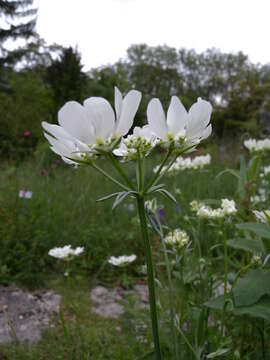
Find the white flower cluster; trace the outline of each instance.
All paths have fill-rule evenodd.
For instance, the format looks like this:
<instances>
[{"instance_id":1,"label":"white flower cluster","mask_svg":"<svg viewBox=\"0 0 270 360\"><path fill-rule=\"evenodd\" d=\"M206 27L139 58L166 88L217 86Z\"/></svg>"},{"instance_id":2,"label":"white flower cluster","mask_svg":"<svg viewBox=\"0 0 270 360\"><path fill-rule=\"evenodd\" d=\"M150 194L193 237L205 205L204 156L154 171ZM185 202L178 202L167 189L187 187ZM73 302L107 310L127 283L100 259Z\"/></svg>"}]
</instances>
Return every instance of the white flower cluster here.
<instances>
[{"instance_id":1,"label":"white flower cluster","mask_svg":"<svg viewBox=\"0 0 270 360\"><path fill-rule=\"evenodd\" d=\"M53 257L60 259L65 259L69 258L69 259L75 256L77 256L84 252L84 248L82 247L78 247L74 249L71 248L71 245L67 245L63 247L57 247L50 250L49 250L48 254Z\"/></svg>"},{"instance_id":2,"label":"white flower cluster","mask_svg":"<svg viewBox=\"0 0 270 360\"><path fill-rule=\"evenodd\" d=\"M265 194L261 194L259 195L255 195L250 197L250 199L251 203L256 204L261 203L266 201L266 197Z\"/></svg>"},{"instance_id":3,"label":"white flower cluster","mask_svg":"<svg viewBox=\"0 0 270 360\"><path fill-rule=\"evenodd\" d=\"M224 199L222 199L221 203L221 207L216 209L213 209L205 204L194 201L190 202L191 210L195 211L198 217L203 218L211 219L224 218L224 217L236 214L237 211L234 200Z\"/></svg>"},{"instance_id":4,"label":"white flower cluster","mask_svg":"<svg viewBox=\"0 0 270 360\"><path fill-rule=\"evenodd\" d=\"M270 175L270 164L269 166L265 166L264 169L263 173L265 174L263 175L267 176L269 173Z\"/></svg>"},{"instance_id":5,"label":"white flower cluster","mask_svg":"<svg viewBox=\"0 0 270 360\"><path fill-rule=\"evenodd\" d=\"M169 168L165 166L162 170L162 172L166 172L168 168L168 172L176 172L186 170L196 170L201 169L211 163L211 156L212 155L208 154L204 156L198 156L193 158L187 157L188 158L178 157L177 159L173 165ZM156 165L153 170L155 174L158 170L160 165Z\"/></svg>"},{"instance_id":6,"label":"white flower cluster","mask_svg":"<svg viewBox=\"0 0 270 360\"><path fill-rule=\"evenodd\" d=\"M132 254L134 255L127 256L125 255L117 257L111 256L109 260L108 261L111 265L116 266L125 266L132 262L136 260L136 255Z\"/></svg>"},{"instance_id":7,"label":"white flower cluster","mask_svg":"<svg viewBox=\"0 0 270 360\"><path fill-rule=\"evenodd\" d=\"M211 164L211 158L210 154L206 154L208 155L194 157L193 159L189 157L185 158L181 157L177 158L176 162L173 164L169 170L169 172L174 171L182 171L187 169L190 170L194 170L201 169L207 165Z\"/></svg>"},{"instance_id":8,"label":"white flower cluster","mask_svg":"<svg viewBox=\"0 0 270 360\"><path fill-rule=\"evenodd\" d=\"M164 239L166 244L170 246L178 249L182 249L183 247L187 245L189 238L186 232L180 229L175 229L175 230L169 233Z\"/></svg>"},{"instance_id":9,"label":"white flower cluster","mask_svg":"<svg viewBox=\"0 0 270 360\"><path fill-rule=\"evenodd\" d=\"M145 201L145 206L147 209L149 211L153 213L156 213L159 207L158 206L157 201L154 197L154 199Z\"/></svg>"},{"instance_id":10,"label":"white flower cluster","mask_svg":"<svg viewBox=\"0 0 270 360\"><path fill-rule=\"evenodd\" d=\"M124 158L124 160L129 160L136 159L138 150L143 156L147 156L153 148L157 145L158 141L157 137L151 132L148 125L147 125L142 128L135 127L132 135L128 135L125 139L123 137L119 147L112 152L117 156L120 156Z\"/></svg>"},{"instance_id":11,"label":"white flower cluster","mask_svg":"<svg viewBox=\"0 0 270 360\"><path fill-rule=\"evenodd\" d=\"M22 190L20 190L19 193L19 198L31 199L32 197L32 191Z\"/></svg>"},{"instance_id":12,"label":"white flower cluster","mask_svg":"<svg viewBox=\"0 0 270 360\"><path fill-rule=\"evenodd\" d=\"M259 140L253 139L249 139L244 141L244 145L250 152L254 152L269 151L270 149L270 139Z\"/></svg>"},{"instance_id":13,"label":"white flower cluster","mask_svg":"<svg viewBox=\"0 0 270 360\"><path fill-rule=\"evenodd\" d=\"M96 155L114 151L115 155L129 159L135 158L138 149L142 155L148 155L151 149L159 143L169 146L188 148L194 147L211 134L212 130L210 122L212 107L210 103L199 98L196 103L192 105L188 113L178 97L172 96L166 117L160 100L156 98L151 100L147 107L147 125L141 128L135 127L132 135L127 135L132 125L141 100L141 92L134 90L129 91L124 98L120 91L115 86L115 99L114 103L115 111L107 100L101 97L91 97L85 100L82 105L75 101L69 101L58 112L58 125L50 124L46 122L42 123L45 135L55 153L61 156L64 161L70 164L92 161Z\"/></svg>"},{"instance_id":14,"label":"white flower cluster","mask_svg":"<svg viewBox=\"0 0 270 360\"><path fill-rule=\"evenodd\" d=\"M253 213L257 219L261 222L265 223L270 222L270 210L259 211L255 210L254 209Z\"/></svg>"}]
</instances>

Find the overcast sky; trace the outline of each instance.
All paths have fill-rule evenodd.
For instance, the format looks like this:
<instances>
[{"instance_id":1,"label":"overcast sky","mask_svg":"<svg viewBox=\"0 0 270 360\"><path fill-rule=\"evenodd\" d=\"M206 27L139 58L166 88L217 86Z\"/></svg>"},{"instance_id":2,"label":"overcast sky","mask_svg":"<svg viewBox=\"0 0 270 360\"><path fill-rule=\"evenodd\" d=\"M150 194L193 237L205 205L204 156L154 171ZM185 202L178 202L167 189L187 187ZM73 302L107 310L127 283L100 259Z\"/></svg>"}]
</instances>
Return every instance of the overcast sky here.
<instances>
[{"instance_id":1,"label":"overcast sky","mask_svg":"<svg viewBox=\"0 0 270 360\"><path fill-rule=\"evenodd\" d=\"M144 43L151 45L165 44L178 48L182 47L195 49L199 52L211 47L215 47L227 52L235 52L241 50L248 55L253 62L270 63L270 0L35 0L39 9L37 27L39 34L49 43L57 43L67 46L78 46L86 70L90 68L112 63L125 56L126 50L131 44Z\"/></svg>"}]
</instances>

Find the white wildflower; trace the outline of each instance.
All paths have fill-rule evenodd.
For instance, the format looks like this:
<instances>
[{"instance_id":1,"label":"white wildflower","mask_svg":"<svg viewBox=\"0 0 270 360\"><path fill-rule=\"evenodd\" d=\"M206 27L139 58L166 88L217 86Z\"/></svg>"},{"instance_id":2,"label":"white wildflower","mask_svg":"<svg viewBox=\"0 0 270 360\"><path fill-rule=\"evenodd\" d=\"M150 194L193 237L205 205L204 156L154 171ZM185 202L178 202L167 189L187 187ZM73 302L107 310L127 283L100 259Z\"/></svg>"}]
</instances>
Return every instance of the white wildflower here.
<instances>
[{"instance_id":1,"label":"white wildflower","mask_svg":"<svg viewBox=\"0 0 270 360\"><path fill-rule=\"evenodd\" d=\"M196 170L201 169L207 165L209 165L211 161L211 157L210 154L208 154L204 156L198 156L193 158L187 157L188 158L179 157L171 167L168 172L175 171L192 170Z\"/></svg>"},{"instance_id":2,"label":"white wildflower","mask_svg":"<svg viewBox=\"0 0 270 360\"><path fill-rule=\"evenodd\" d=\"M74 249L71 248L71 245L67 245L63 247L57 247L50 250L49 250L48 254L53 257L60 259L69 259L75 256L77 256L84 252L84 248L82 247L78 247Z\"/></svg>"},{"instance_id":3,"label":"white wildflower","mask_svg":"<svg viewBox=\"0 0 270 360\"><path fill-rule=\"evenodd\" d=\"M253 139L249 139L244 141L244 145L250 152L254 152L269 151L270 149L270 139L259 140Z\"/></svg>"},{"instance_id":4,"label":"white wildflower","mask_svg":"<svg viewBox=\"0 0 270 360\"><path fill-rule=\"evenodd\" d=\"M136 255L132 254L134 255L127 256L125 255L117 257L112 256L108 261L111 265L116 266L125 266L132 262L136 260Z\"/></svg>"},{"instance_id":5,"label":"white wildflower","mask_svg":"<svg viewBox=\"0 0 270 360\"><path fill-rule=\"evenodd\" d=\"M267 176L270 172L270 164L269 166L265 166L264 169L264 175Z\"/></svg>"},{"instance_id":6,"label":"white wildflower","mask_svg":"<svg viewBox=\"0 0 270 360\"><path fill-rule=\"evenodd\" d=\"M174 247L178 249L182 249L183 247L187 245L189 238L186 232L180 229L175 229L175 230L169 233L164 239L167 245Z\"/></svg>"},{"instance_id":7,"label":"white wildflower","mask_svg":"<svg viewBox=\"0 0 270 360\"><path fill-rule=\"evenodd\" d=\"M158 206L157 201L154 197L154 199L145 201L145 206L147 209L148 210L153 213L157 213L155 212L158 210Z\"/></svg>"},{"instance_id":8,"label":"white wildflower","mask_svg":"<svg viewBox=\"0 0 270 360\"><path fill-rule=\"evenodd\" d=\"M166 117L160 100L156 98L150 101L147 108L147 119L151 130L164 144L169 145L173 144L176 147L187 147L198 144L212 133L212 128L210 122L212 107L210 103L200 98L198 98L197 102L192 105L188 112L186 110L177 96L172 96Z\"/></svg>"},{"instance_id":9,"label":"white wildflower","mask_svg":"<svg viewBox=\"0 0 270 360\"><path fill-rule=\"evenodd\" d=\"M195 200L190 203L191 209L191 210L196 212L197 216L201 218L215 219L220 218L224 218L224 217L236 214L237 211L234 200L224 199L222 199L220 208L213 209L209 206L205 205L204 203L200 203Z\"/></svg>"},{"instance_id":10,"label":"white wildflower","mask_svg":"<svg viewBox=\"0 0 270 360\"><path fill-rule=\"evenodd\" d=\"M262 203L260 202L265 202L266 200L266 196L263 194L259 195L252 196L250 197L250 201L255 204Z\"/></svg>"}]
</instances>

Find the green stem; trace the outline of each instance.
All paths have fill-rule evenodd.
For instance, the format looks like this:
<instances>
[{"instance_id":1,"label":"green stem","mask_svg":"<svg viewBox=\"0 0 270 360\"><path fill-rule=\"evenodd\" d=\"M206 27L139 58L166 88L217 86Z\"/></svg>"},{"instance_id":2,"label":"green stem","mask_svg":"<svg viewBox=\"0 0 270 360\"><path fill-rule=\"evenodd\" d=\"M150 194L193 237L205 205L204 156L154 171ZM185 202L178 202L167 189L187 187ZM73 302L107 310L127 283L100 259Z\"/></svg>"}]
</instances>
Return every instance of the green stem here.
<instances>
[{"instance_id":1,"label":"green stem","mask_svg":"<svg viewBox=\"0 0 270 360\"><path fill-rule=\"evenodd\" d=\"M138 195L137 198L138 213L139 213L141 228L142 235L144 242L146 255L147 271L147 276L149 292L150 311L151 315L152 329L154 343L155 355L155 360L161 360L162 358L160 346L159 337L158 323L156 302L155 293L155 288L153 267L152 260L152 255L149 237L148 233L146 217L144 200L143 196Z\"/></svg>"},{"instance_id":2,"label":"green stem","mask_svg":"<svg viewBox=\"0 0 270 360\"><path fill-rule=\"evenodd\" d=\"M180 152L175 155L173 159L169 164L166 169L166 171L163 171L159 176L155 176L155 180L154 181L151 185L151 186L154 185L162 179L162 178L168 171L172 166L178 157L182 155L184 153L193 148L196 145L193 145L189 147L184 149ZM170 156L173 150L169 150L170 154ZM164 162L164 165L161 167L163 168L165 164ZM147 191L148 189L150 187L147 187ZM163 164L162 162L161 166ZM166 160L167 161L168 157ZM161 172L162 168L160 171Z\"/></svg>"},{"instance_id":3,"label":"green stem","mask_svg":"<svg viewBox=\"0 0 270 360\"><path fill-rule=\"evenodd\" d=\"M138 192L141 193L143 192L144 184L144 180L143 167L141 155L139 150L137 150L137 157L138 155L137 163L137 182Z\"/></svg>"},{"instance_id":4,"label":"green stem","mask_svg":"<svg viewBox=\"0 0 270 360\"><path fill-rule=\"evenodd\" d=\"M130 188L129 188L115 179L107 173L102 169L93 163L90 165L96 170L102 174L104 176L114 183L119 186L123 189L129 191L130 191Z\"/></svg>"},{"instance_id":5,"label":"green stem","mask_svg":"<svg viewBox=\"0 0 270 360\"><path fill-rule=\"evenodd\" d=\"M130 181L128 177L121 167L118 162L114 157L113 154L109 153L108 155L108 159L109 159L116 170L126 183L129 188L133 190L135 190L135 188L134 184Z\"/></svg>"},{"instance_id":6,"label":"green stem","mask_svg":"<svg viewBox=\"0 0 270 360\"><path fill-rule=\"evenodd\" d=\"M227 237L225 233L224 242L224 297L223 316L222 321L221 334L223 335L225 324L226 310L227 300L227 296L228 278L228 260L227 241Z\"/></svg>"},{"instance_id":7,"label":"green stem","mask_svg":"<svg viewBox=\"0 0 270 360\"><path fill-rule=\"evenodd\" d=\"M146 192L151 186L155 185L158 180L158 178L161 172L169 158L173 150L171 149L169 149L167 153L159 167L157 171L146 188Z\"/></svg>"},{"instance_id":8,"label":"green stem","mask_svg":"<svg viewBox=\"0 0 270 360\"><path fill-rule=\"evenodd\" d=\"M185 342L189 348L191 352L192 352L195 357L195 358L199 360L197 355L194 349L188 339L185 335L180 326L178 326L177 329L178 330L180 334L183 338Z\"/></svg>"},{"instance_id":9,"label":"green stem","mask_svg":"<svg viewBox=\"0 0 270 360\"><path fill-rule=\"evenodd\" d=\"M170 314L170 322L173 339L174 347L174 352L175 360L179 359L178 354L178 350L177 337L175 329L174 321L175 317L174 306L173 294L173 290L171 274L171 269L168 255L166 245L164 240L164 236L162 226L157 216L155 216L155 219L158 225L158 228L156 225L153 221L149 215L148 219L150 223L153 228L157 233L161 240L162 244L165 261L167 275L169 288L169 292Z\"/></svg>"}]
</instances>

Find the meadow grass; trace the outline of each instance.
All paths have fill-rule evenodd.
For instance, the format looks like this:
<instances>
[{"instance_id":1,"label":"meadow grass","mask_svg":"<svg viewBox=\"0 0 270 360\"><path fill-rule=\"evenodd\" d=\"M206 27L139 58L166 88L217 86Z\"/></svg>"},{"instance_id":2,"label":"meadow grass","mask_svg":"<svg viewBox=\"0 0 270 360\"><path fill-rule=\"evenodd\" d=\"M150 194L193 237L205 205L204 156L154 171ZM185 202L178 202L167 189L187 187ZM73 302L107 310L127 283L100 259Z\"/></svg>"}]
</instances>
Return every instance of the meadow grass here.
<instances>
[{"instance_id":1,"label":"meadow grass","mask_svg":"<svg viewBox=\"0 0 270 360\"><path fill-rule=\"evenodd\" d=\"M144 344L137 342L130 320L142 316L131 309L121 320L105 320L91 314L90 289L97 284L112 286L118 284L128 287L139 281L145 281L145 277L139 272L139 266L144 264L144 249L136 216L136 212L131 206L132 200L125 201L115 210L111 211L112 201L98 203L97 199L118 190L114 185L89 168L83 167L75 169L58 162L56 157L46 159L37 157L15 166L11 164L2 164L0 175L1 210L0 215L1 248L0 263L0 280L2 284L16 283L30 288L45 287L53 289L62 295L61 314L53 320L54 327L45 331L40 343L30 346L26 344L13 344L0 347L0 359L12 360L35 359L92 359L96 360L107 359L138 359L151 350L150 326L147 330L149 341ZM165 177L164 182L177 199L177 205L157 196L158 203L165 210L165 223L168 231L178 227L183 228L194 242L199 241L205 254L210 246L217 243L216 235L211 227L197 221L190 210L189 201L210 199L218 202L223 198L234 198L237 194L237 182L229 173L217 178L226 165L219 162L214 154L214 161L206 170L181 172L175 177ZM65 267L63 263L47 256L50 248L67 244L74 246L84 246L85 252L71 263L71 274L69 282L64 276ZM124 272L107 264L108 257L133 253L137 255L136 263ZM164 266L160 251L160 239L152 233L153 256L158 278L165 279ZM162 319L164 326L161 336L164 351L169 352L165 359L173 359L166 339L169 335L166 319ZM185 278L191 277L198 272L198 263L190 256L190 263ZM32 199L22 199L17 196L21 189L31 190L33 194ZM206 295L201 287L199 297L193 297L192 302L199 308ZM160 155L156 154L148 165L148 172L160 161ZM222 270L222 263L218 257L216 262L212 266L213 271ZM161 289L160 294L163 304L167 303L167 293ZM184 350L182 360L191 358L183 342ZM180 283L177 290L185 297L184 285ZM136 175L128 164L127 170L132 178ZM150 354L146 359L152 359L154 355ZM107 164L102 162L101 166L106 168ZM194 320L200 315L194 313Z\"/></svg>"}]
</instances>

